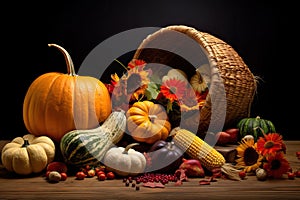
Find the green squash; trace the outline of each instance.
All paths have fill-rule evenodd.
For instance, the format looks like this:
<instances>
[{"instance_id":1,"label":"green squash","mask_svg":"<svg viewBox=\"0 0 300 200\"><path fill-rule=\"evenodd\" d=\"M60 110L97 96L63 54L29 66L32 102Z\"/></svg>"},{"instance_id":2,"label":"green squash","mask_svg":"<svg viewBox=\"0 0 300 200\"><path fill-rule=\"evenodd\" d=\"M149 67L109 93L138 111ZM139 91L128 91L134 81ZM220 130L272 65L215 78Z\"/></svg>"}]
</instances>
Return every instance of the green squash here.
<instances>
[{"instance_id":1,"label":"green squash","mask_svg":"<svg viewBox=\"0 0 300 200\"><path fill-rule=\"evenodd\" d=\"M263 137L265 133L266 134L271 133L275 133L276 131L275 127L272 121L265 119L259 117L261 116L258 116L254 118L244 118L240 120L237 124L237 128L239 129L239 133L240 139L247 135L252 135L253 137L256 142L259 137Z\"/></svg>"},{"instance_id":2,"label":"green squash","mask_svg":"<svg viewBox=\"0 0 300 200\"><path fill-rule=\"evenodd\" d=\"M63 136L60 142L60 149L63 157L66 163L71 166L79 168L88 165L98 165L101 163L104 156L107 150L119 142L122 138L125 132L126 126L126 118L125 113L122 109L121 111L113 111L105 121L102 125L94 129L86 130L74 130L67 133Z\"/></svg>"}]
</instances>

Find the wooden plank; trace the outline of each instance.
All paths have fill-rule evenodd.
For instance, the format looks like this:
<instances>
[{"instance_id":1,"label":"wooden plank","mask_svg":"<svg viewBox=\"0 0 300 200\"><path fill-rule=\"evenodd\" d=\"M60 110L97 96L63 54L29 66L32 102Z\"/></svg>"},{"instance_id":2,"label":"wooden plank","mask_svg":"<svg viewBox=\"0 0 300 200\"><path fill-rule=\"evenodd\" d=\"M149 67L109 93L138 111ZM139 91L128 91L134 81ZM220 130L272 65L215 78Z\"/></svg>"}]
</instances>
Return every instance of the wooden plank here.
<instances>
[{"instance_id":1,"label":"wooden plank","mask_svg":"<svg viewBox=\"0 0 300 200\"><path fill-rule=\"evenodd\" d=\"M147 188L141 186L139 192L130 186L126 187L121 179L98 181L95 177L82 180L76 180L75 177L68 177L67 180L52 184L46 181L42 175L30 177L22 177L5 176L5 173L0 173L0 199L81 199L85 198L102 199L120 199L124 200L128 199L137 198L141 200L152 199L158 199L163 200L168 199L181 199L179 200L200 199L251 199L299 199L300 195L300 177L290 181L285 175L282 179L274 180L258 181L255 176L247 176L245 180L235 181L220 178L208 185L199 185L199 181L204 178L190 178L180 186L176 186L173 182L167 184L165 188ZM297 159L295 152L300 150L300 141L286 141L287 151L286 155L293 169L300 168L300 160ZM2 167L1 172L5 171Z\"/></svg>"}]
</instances>

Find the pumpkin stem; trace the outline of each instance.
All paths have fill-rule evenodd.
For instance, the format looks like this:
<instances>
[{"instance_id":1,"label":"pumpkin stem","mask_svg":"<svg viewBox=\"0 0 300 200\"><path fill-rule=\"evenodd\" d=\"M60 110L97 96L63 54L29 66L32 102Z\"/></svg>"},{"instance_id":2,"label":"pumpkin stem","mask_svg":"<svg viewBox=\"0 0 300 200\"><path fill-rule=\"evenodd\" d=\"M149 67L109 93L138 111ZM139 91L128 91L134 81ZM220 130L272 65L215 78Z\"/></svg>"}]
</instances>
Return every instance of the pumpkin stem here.
<instances>
[{"instance_id":1,"label":"pumpkin stem","mask_svg":"<svg viewBox=\"0 0 300 200\"><path fill-rule=\"evenodd\" d=\"M167 143L168 145L168 149L171 150L174 148L174 142L172 141Z\"/></svg>"},{"instance_id":2,"label":"pumpkin stem","mask_svg":"<svg viewBox=\"0 0 300 200\"><path fill-rule=\"evenodd\" d=\"M258 126L258 127L253 128L253 130L260 129L261 131L265 138L266 136L266 135L264 131L261 127Z\"/></svg>"},{"instance_id":3,"label":"pumpkin stem","mask_svg":"<svg viewBox=\"0 0 300 200\"><path fill-rule=\"evenodd\" d=\"M25 147L29 146L30 145L28 140L26 139L24 139L24 144L23 142L22 148Z\"/></svg>"},{"instance_id":4,"label":"pumpkin stem","mask_svg":"<svg viewBox=\"0 0 300 200\"><path fill-rule=\"evenodd\" d=\"M76 76L76 75L73 62L68 52L62 47L56 44L48 44L49 47L53 47L52 46L57 48L63 53L67 66L68 74L71 76Z\"/></svg>"},{"instance_id":5,"label":"pumpkin stem","mask_svg":"<svg viewBox=\"0 0 300 200\"><path fill-rule=\"evenodd\" d=\"M156 118L157 120L157 116L155 115L148 115L150 121L153 122Z\"/></svg>"},{"instance_id":6,"label":"pumpkin stem","mask_svg":"<svg viewBox=\"0 0 300 200\"><path fill-rule=\"evenodd\" d=\"M123 154L127 154L130 148L132 148L134 146L139 145L139 143L132 143L128 145L127 145L124 150L123 153Z\"/></svg>"}]
</instances>

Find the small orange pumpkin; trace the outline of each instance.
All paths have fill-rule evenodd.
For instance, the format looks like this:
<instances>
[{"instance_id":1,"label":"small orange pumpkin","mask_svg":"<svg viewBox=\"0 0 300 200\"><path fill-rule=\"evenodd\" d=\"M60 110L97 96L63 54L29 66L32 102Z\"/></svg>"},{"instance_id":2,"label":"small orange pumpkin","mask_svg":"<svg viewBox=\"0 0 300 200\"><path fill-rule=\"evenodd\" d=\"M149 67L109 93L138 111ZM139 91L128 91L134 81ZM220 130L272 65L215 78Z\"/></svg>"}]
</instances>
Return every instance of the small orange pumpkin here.
<instances>
[{"instance_id":1,"label":"small orange pumpkin","mask_svg":"<svg viewBox=\"0 0 300 200\"><path fill-rule=\"evenodd\" d=\"M112 110L109 92L105 85L99 79L89 76L80 76L75 73L73 63L70 56L66 50L60 46L55 44L49 44L50 47L56 47L63 53L67 65L68 73L51 72L43 74L33 81L26 93L23 104L23 119L26 129L32 134L36 136L46 135L58 142L59 142L63 135L68 132L75 129L90 129L96 127L108 117Z\"/></svg>"},{"instance_id":2,"label":"small orange pumpkin","mask_svg":"<svg viewBox=\"0 0 300 200\"><path fill-rule=\"evenodd\" d=\"M139 142L144 142L150 144L152 144L159 140L166 140L169 135L171 129L171 125L168 118L166 111L162 105L146 100L143 101L135 102L128 110L126 114L127 118L127 127L133 139Z\"/></svg>"}]
</instances>

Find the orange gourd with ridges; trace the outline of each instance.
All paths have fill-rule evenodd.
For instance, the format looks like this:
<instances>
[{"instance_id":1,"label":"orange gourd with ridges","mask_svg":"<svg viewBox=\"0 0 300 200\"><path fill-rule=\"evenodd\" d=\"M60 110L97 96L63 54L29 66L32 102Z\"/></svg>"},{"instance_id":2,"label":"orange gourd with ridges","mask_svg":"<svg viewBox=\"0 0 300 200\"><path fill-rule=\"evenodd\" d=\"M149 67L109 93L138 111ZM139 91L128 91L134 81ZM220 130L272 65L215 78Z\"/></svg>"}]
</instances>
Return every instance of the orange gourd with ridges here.
<instances>
[{"instance_id":1,"label":"orange gourd with ridges","mask_svg":"<svg viewBox=\"0 0 300 200\"><path fill-rule=\"evenodd\" d=\"M64 55L67 64L68 72L67 74L56 72L51 72L43 74L34 80L28 89L23 104L23 121L28 131L35 136L46 135L54 140L59 142L63 135L71 130L80 129L90 129L96 127L108 117L112 110L109 92L103 83L99 79L89 76L80 76L75 73L73 63L70 56L66 50L60 46L55 44L49 44L50 47L53 46L59 49Z\"/></svg>"},{"instance_id":2,"label":"orange gourd with ridges","mask_svg":"<svg viewBox=\"0 0 300 200\"><path fill-rule=\"evenodd\" d=\"M134 103L128 110L126 114L127 118L127 124L128 130L133 139L139 142L144 142L150 144L152 144L159 140L166 140L169 135L171 129L171 125L168 118L166 111L162 105L154 103L151 101L146 100L144 101L139 101Z\"/></svg>"}]
</instances>

